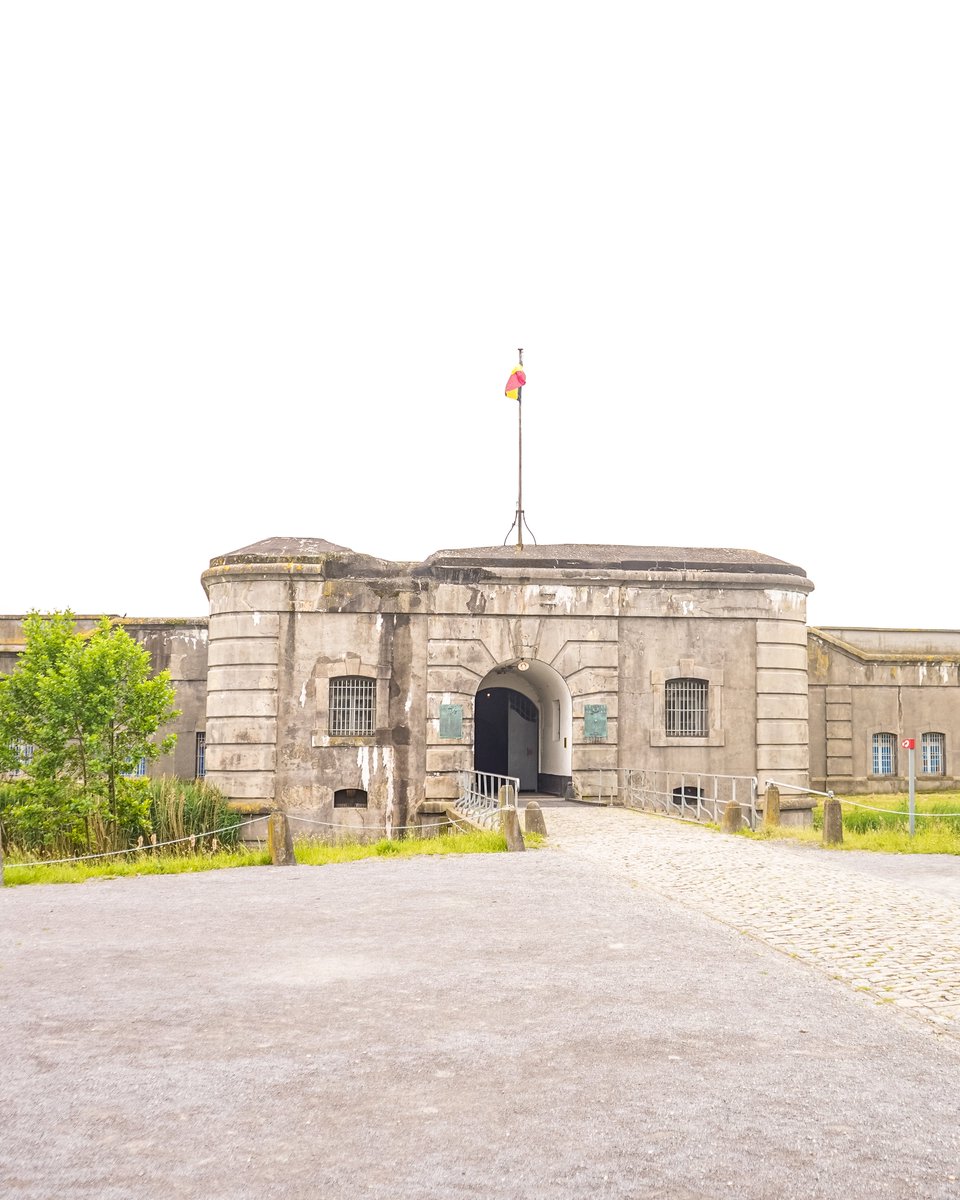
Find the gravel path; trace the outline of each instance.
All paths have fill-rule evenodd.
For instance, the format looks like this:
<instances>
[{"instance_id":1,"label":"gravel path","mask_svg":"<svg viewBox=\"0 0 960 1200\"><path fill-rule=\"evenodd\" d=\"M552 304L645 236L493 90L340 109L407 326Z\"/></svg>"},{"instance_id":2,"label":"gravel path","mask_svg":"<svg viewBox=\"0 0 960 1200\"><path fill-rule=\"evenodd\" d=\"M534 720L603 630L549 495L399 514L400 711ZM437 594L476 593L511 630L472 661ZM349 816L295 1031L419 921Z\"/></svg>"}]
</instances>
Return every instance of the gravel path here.
<instances>
[{"instance_id":1,"label":"gravel path","mask_svg":"<svg viewBox=\"0 0 960 1200\"><path fill-rule=\"evenodd\" d=\"M842 985L705 914L695 897L682 904L647 885L623 840L665 848L656 822L625 813L549 811L556 849L518 855L370 861L323 868L266 868L4 890L0 897L0 1193L5 1199L187 1197L208 1200L270 1197L417 1198L703 1197L788 1198L959 1197L958 1042L929 1025ZM683 828L669 846L731 842L751 854L769 847ZM595 821L593 834L575 831L583 812ZM607 816L632 821L614 838ZM756 872L758 895L772 873ZM798 872L814 861L794 855Z\"/></svg>"}]
</instances>

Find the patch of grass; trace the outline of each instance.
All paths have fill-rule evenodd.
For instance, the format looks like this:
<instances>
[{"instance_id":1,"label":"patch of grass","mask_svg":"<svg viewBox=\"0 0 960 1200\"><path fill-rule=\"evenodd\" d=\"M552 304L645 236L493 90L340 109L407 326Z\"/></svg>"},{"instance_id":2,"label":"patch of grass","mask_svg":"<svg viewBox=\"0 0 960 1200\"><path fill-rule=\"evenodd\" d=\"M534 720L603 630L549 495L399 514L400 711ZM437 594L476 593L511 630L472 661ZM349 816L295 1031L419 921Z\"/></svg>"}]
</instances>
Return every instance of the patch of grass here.
<instances>
[{"instance_id":1,"label":"patch of grass","mask_svg":"<svg viewBox=\"0 0 960 1200\"><path fill-rule=\"evenodd\" d=\"M345 843L334 845L316 841L297 841L295 848L298 863L313 865L355 861L363 858L383 856L396 857L410 857L426 855L489 853L506 852L506 842L502 833L489 831L472 831L460 833L446 833L428 837L398 840L382 839L374 844ZM523 837L528 848L535 849L542 845L543 837L537 834L528 834Z\"/></svg>"},{"instance_id":2,"label":"patch of grass","mask_svg":"<svg viewBox=\"0 0 960 1200\"><path fill-rule=\"evenodd\" d=\"M269 865L270 859L265 849L237 847L215 853L175 854L143 852L116 858L46 866L40 861L12 861L8 858L5 864L5 883L10 886L47 883L81 883L87 880L161 874L172 874L239 867ZM295 849L298 864L319 866L335 863L344 863L372 857L408 857L445 854L497 853L506 851L506 841L501 833L472 831L400 840L383 839L374 843L350 843L328 844L316 841L297 841ZM528 848L535 849L543 844L543 836L529 833L524 837Z\"/></svg>"},{"instance_id":3,"label":"patch of grass","mask_svg":"<svg viewBox=\"0 0 960 1200\"><path fill-rule=\"evenodd\" d=\"M960 812L960 793L940 793L935 796L916 797L916 813L945 814L916 818L916 834L911 838L909 834L908 797L902 794L837 797L841 802L843 819L843 844L829 849L870 851L887 853L936 854L960 855L960 818L947 815ZM756 832L742 831L744 835L759 840L775 839L821 845L823 808L819 805L813 812L814 827L810 829L783 827L773 832L762 829Z\"/></svg>"},{"instance_id":4,"label":"patch of grass","mask_svg":"<svg viewBox=\"0 0 960 1200\"><path fill-rule=\"evenodd\" d=\"M155 854L147 852L116 858L46 866L40 861L13 862L8 858L5 862L4 879L7 886L54 883L82 883L92 879L106 879L146 875L173 874L269 864L269 853L256 849L236 848L229 851L207 854Z\"/></svg>"}]
</instances>

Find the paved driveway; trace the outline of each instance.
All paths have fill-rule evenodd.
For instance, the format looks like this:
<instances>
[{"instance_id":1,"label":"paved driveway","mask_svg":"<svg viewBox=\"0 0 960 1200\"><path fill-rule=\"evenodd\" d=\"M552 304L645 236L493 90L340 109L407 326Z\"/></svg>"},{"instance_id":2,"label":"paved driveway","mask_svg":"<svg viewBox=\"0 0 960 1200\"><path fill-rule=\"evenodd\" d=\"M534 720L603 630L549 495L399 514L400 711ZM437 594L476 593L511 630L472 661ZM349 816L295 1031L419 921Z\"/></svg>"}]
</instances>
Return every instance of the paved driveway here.
<instances>
[{"instance_id":1,"label":"paved driveway","mask_svg":"<svg viewBox=\"0 0 960 1200\"><path fill-rule=\"evenodd\" d=\"M960 1197L959 1042L905 1013L774 950L703 911L744 890L737 873L752 871L757 912L780 905L771 885L815 897L840 874L814 857L770 855L771 848L612 810L549 812L559 849L516 855L366 862L323 868L268 868L7 890L0 894L0 1196L22 1198L239 1197L524 1197L843 1197ZM714 880L694 885L697 863L713 862Z\"/></svg>"},{"instance_id":2,"label":"paved driveway","mask_svg":"<svg viewBox=\"0 0 960 1200\"><path fill-rule=\"evenodd\" d=\"M960 1036L960 858L952 856L879 855L730 837L682 822L653 817L622 809L591 809L582 805L568 805L549 812L556 839L565 851L638 883L679 904L696 908L863 991L877 1003L897 1005L951 1034Z\"/></svg>"}]
</instances>

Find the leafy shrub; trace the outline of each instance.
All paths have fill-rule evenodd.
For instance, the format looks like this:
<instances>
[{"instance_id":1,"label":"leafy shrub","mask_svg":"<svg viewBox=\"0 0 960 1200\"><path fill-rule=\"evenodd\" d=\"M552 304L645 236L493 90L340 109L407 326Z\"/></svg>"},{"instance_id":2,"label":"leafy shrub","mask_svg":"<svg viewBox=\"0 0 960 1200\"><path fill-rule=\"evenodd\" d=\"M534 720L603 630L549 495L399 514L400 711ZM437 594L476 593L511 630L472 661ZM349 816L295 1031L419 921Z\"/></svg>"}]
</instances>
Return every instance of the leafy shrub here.
<instances>
[{"instance_id":1,"label":"leafy shrub","mask_svg":"<svg viewBox=\"0 0 960 1200\"><path fill-rule=\"evenodd\" d=\"M57 858L127 849L155 834L157 842L168 842L216 830L220 845L236 845L241 816L229 810L220 791L205 783L166 778L124 778L117 781L112 808L106 796L84 791L70 782L26 780L0 784L0 833L4 846L21 855L43 858ZM182 851L188 853L195 847L184 842Z\"/></svg>"}]
</instances>

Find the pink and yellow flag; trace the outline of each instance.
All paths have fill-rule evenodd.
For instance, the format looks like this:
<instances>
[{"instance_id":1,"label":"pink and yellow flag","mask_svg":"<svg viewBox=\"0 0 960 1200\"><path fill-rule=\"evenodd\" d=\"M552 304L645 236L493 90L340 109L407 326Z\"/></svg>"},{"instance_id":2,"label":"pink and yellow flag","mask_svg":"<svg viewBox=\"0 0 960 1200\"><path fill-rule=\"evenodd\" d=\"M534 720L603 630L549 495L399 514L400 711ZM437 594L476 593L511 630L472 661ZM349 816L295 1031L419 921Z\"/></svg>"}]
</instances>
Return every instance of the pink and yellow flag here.
<instances>
[{"instance_id":1,"label":"pink and yellow flag","mask_svg":"<svg viewBox=\"0 0 960 1200\"><path fill-rule=\"evenodd\" d=\"M519 399L519 389L526 385L526 377L522 365L518 365L511 374L507 382L505 390L505 395L509 398L515 400Z\"/></svg>"}]
</instances>

